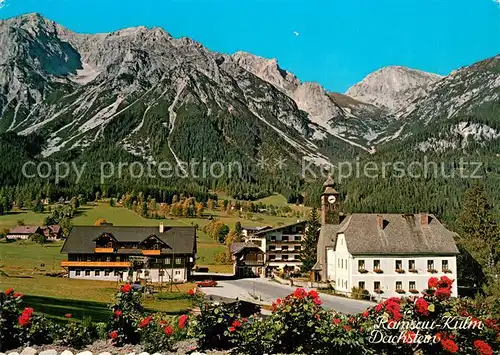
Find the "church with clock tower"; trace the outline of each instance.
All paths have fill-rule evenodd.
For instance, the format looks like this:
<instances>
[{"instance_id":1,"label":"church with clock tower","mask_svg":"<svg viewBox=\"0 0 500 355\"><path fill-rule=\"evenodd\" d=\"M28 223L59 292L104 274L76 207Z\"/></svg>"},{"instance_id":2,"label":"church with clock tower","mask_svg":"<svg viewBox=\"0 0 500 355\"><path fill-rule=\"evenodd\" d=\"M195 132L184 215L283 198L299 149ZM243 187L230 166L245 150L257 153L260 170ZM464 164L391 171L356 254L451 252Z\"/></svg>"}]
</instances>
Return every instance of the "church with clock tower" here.
<instances>
[{"instance_id":1,"label":"church with clock tower","mask_svg":"<svg viewBox=\"0 0 500 355\"><path fill-rule=\"evenodd\" d=\"M455 243L456 234L445 227L434 215L426 213L410 214L364 213L344 214L342 210L342 199L333 180L330 176L323 185L323 193L321 197L321 228L317 248L317 261L313 268L315 281L328 282L338 291L349 294L354 287L365 290L365 293L382 298L418 294L426 289L428 278L446 275L456 281L457 273L456 259L458 249ZM457 282L455 282L451 294L457 296Z\"/></svg>"}]
</instances>

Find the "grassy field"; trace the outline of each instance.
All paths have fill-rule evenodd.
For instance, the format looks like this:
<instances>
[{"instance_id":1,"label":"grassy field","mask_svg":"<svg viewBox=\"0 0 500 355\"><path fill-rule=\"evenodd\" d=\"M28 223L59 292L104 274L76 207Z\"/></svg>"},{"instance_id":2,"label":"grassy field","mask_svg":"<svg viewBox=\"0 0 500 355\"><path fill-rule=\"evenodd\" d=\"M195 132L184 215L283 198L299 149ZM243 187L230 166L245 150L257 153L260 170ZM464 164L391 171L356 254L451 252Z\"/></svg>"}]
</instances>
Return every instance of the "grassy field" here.
<instances>
[{"instance_id":1,"label":"grassy field","mask_svg":"<svg viewBox=\"0 0 500 355\"><path fill-rule=\"evenodd\" d=\"M106 321L110 314L108 308L118 287L118 282L77 280L48 276L47 274L61 271L60 262L66 259L66 255L59 253L63 242L51 243L42 246L28 241L19 241L14 243L0 242L0 291L12 287L25 295L25 302L39 312L58 320L63 320L66 313L70 313L78 320L87 315L97 321ZM208 266L211 272L232 273L232 265L214 265L214 254L224 251L226 247L214 241L200 230L209 222L208 218L175 218L163 220L154 220L146 219L123 207L111 207L106 203L85 205L80 208L72 221L73 225L93 225L95 221L102 218L117 226L157 226L161 223L172 226L185 226L198 225L198 266ZM191 305L186 293L194 284L178 285L180 291L174 288L173 292L164 289L162 293L144 301L145 305L148 309L173 314L185 313ZM294 219L257 214L250 220L227 215L217 211L208 211L206 214L220 219L232 229L238 220L243 226L276 225L293 222ZM47 214L39 214L29 211L19 211L0 216L0 229L16 227L18 220L23 220L26 225L40 225Z\"/></svg>"}]
</instances>

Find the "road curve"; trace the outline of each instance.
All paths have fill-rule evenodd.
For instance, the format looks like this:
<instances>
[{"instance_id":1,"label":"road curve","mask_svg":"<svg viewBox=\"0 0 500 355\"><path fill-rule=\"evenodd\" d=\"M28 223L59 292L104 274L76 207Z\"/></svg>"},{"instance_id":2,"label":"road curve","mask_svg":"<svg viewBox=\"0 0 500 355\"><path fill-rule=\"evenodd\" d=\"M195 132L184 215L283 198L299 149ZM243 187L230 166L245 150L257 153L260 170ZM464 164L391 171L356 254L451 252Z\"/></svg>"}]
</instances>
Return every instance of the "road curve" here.
<instances>
[{"instance_id":1,"label":"road curve","mask_svg":"<svg viewBox=\"0 0 500 355\"><path fill-rule=\"evenodd\" d=\"M270 304L278 298L283 298L287 295L294 292L296 287L280 284L269 279L245 279L222 281L218 281L218 286L211 288L203 288L202 291L207 295L211 295L229 298L236 298L253 302L257 299L263 303ZM369 302L324 294L320 294L324 308L335 310L343 313L352 314L360 313L375 304ZM305 288L309 291L311 289Z\"/></svg>"}]
</instances>

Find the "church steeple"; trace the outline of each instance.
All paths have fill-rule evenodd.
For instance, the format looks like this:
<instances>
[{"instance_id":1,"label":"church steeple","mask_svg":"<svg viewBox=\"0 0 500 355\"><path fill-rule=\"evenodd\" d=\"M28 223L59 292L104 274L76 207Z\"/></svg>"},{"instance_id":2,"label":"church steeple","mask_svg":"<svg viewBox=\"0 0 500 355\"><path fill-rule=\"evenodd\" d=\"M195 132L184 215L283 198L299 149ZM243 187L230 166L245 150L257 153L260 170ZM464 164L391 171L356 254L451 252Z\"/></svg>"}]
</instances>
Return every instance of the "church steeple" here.
<instances>
[{"instance_id":1,"label":"church steeple","mask_svg":"<svg viewBox=\"0 0 500 355\"><path fill-rule=\"evenodd\" d=\"M339 193L335 190L334 185L335 184L333 179L330 174L327 179L323 185L324 189L323 193L321 197L322 215L322 225L329 224L340 224L340 208Z\"/></svg>"}]
</instances>

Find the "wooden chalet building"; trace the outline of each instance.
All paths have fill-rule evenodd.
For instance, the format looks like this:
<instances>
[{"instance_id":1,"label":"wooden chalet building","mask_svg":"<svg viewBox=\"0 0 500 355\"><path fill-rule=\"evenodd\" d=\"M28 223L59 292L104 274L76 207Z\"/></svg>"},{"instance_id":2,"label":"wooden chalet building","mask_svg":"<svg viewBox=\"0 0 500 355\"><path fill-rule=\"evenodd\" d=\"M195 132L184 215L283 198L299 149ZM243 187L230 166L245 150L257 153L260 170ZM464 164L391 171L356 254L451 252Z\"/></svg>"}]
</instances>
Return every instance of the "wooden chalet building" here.
<instances>
[{"instance_id":1,"label":"wooden chalet building","mask_svg":"<svg viewBox=\"0 0 500 355\"><path fill-rule=\"evenodd\" d=\"M231 244L230 249L234 267L234 275L237 277L244 277L263 276L265 272L265 254L258 245L250 242L244 242L238 243L239 242Z\"/></svg>"},{"instance_id":2,"label":"wooden chalet building","mask_svg":"<svg viewBox=\"0 0 500 355\"><path fill-rule=\"evenodd\" d=\"M102 224L98 226L75 226L67 238L60 252L68 254L68 260L62 261L61 266L67 270L69 278L96 280L133 281L144 280L150 282L185 282L190 279L197 252L195 227L169 227L162 224L158 227L123 227L110 224Z\"/></svg>"}]
</instances>

